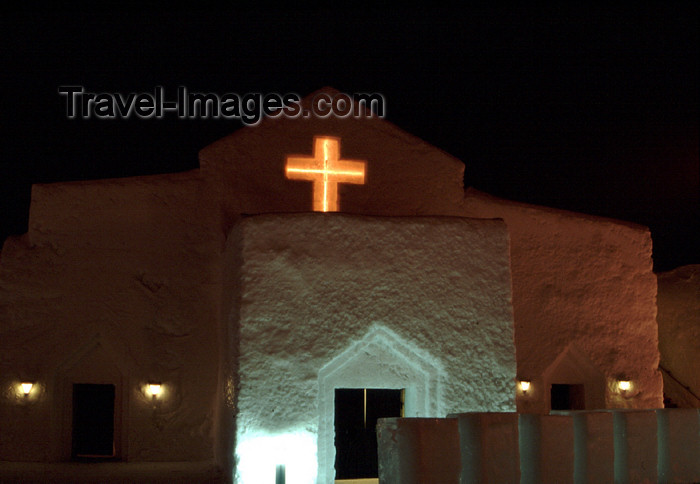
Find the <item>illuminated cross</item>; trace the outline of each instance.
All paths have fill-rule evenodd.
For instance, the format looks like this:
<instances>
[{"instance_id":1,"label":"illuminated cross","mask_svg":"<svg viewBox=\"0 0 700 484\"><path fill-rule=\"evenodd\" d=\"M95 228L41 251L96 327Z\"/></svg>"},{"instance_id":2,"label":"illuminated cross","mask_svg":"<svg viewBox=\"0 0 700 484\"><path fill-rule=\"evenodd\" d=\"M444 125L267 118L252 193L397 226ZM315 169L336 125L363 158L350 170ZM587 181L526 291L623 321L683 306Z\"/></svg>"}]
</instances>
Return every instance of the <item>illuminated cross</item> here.
<instances>
[{"instance_id":1,"label":"illuminated cross","mask_svg":"<svg viewBox=\"0 0 700 484\"><path fill-rule=\"evenodd\" d=\"M353 160L340 160L340 139L328 137L314 137L314 144L313 157L306 157L288 156L286 162L286 175L288 179L299 180L308 180L313 182L313 210L326 212L333 211L338 211L338 183L364 184L366 162Z\"/></svg>"}]
</instances>

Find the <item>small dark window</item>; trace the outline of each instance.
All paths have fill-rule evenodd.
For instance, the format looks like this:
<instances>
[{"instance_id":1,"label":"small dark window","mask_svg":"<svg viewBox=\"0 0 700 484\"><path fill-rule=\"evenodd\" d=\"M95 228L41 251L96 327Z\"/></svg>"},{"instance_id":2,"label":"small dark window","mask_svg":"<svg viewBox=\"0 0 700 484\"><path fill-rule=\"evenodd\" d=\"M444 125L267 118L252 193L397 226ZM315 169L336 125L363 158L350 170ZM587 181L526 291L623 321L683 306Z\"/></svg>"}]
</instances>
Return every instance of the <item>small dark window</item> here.
<instances>
[{"instance_id":1,"label":"small dark window","mask_svg":"<svg viewBox=\"0 0 700 484\"><path fill-rule=\"evenodd\" d=\"M584 384L551 384L551 410L585 410L585 403Z\"/></svg>"},{"instance_id":2,"label":"small dark window","mask_svg":"<svg viewBox=\"0 0 700 484\"><path fill-rule=\"evenodd\" d=\"M72 439L72 457L78 459L110 458L115 456L114 443L114 416L115 386L110 384L73 384L73 416Z\"/></svg>"},{"instance_id":3,"label":"small dark window","mask_svg":"<svg viewBox=\"0 0 700 484\"><path fill-rule=\"evenodd\" d=\"M335 389L335 437L336 457L335 461L336 479L378 478L378 463L376 429L378 418L395 417L401 417L403 410L403 389Z\"/></svg>"}]
</instances>

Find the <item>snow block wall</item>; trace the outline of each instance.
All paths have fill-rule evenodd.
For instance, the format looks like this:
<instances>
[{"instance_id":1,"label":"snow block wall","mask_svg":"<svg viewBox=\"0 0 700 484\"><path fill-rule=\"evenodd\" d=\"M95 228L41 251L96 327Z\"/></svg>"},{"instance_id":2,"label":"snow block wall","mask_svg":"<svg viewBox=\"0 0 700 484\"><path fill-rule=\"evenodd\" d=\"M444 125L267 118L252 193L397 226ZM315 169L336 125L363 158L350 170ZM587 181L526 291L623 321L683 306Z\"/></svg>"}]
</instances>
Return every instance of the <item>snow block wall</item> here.
<instances>
[{"instance_id":1,"label":"snow block wall","mask_svg":"<svg viewBox=\"0 0 700 484\"><path fill-rule=\"evenodd\" d=\"M670 400L672 406L700 408L700 265L688 265L658 275L658 316L659 348L661 355L660 367L664 378L664 393Z\"/></svg>"},{"instance_id":2,"label":"snow block wall","mask_svg":"<svg viewBox=\"0 0 700 484\"><path fill-rule=\"evenodd\" d=\"M596 412L573 412L574 438L574 450L575 458L574 469L577 483L588 483L611 482L614 475L614 465L615 459L614 440L609 439L614 432L613 412L605 412L600 411ZM601 477L607 475L607 480Z\"/></svg>"},{"instance_id":3,"label":"snow block wall","mask_svg":"<svg viewBox=\"0 0 700 484\"><path fill-rule=\"evenodd\" d=\"M528 412L548 413L550 407L550 384L585 384L585 409L608 408L662 408L662 380L658 369L659 357L656 318L656 278L652 271L651 237L648 228L622 222L498 199L470 189L466 194L464 215L472 217L499 217L505 219L511 239L511 263L516 344L518 359L518 378L532 382L528 393L518 393L518 410ZM615 384L620 380L632 381L630 391L619 392Z\"/></svg>"},{"instance_id":4,"label":"snow block wall","mask_svg":"<svg viewBox=\"0 0 700 484\"><path fill-rule=\"evenodd\" d=\"M458 422L461 458L460 483L492 482L497 483L520 482L520 458L518 442L518 415L514 413L498 412L491 413L467 413L453 416ZM445 449L435 450L441 453L445 453Z\"/></svg>"},{"instance_id":5,"label":"snow block wall","mask_svg":"<svg viewBox=\"0 0 700 484\"><path fill-rule=\"evenodd\" d=\"M570 482L574 474L574 435L573 422L571 416L556 415L520 414L518 418L519 422L519 441L521 477L520 481L524 484L555 483Z\"/></svg>"},{"instance_id":6,"label":"snow block wall","mask_svg":"<svg viewBox=\"0 0 700 484\"><path fill-rule=\"evenodd\" d=\"M201 184L197 173L34 186L28 232L24 237L8 239L3 247L0 277L0 347L0 461L60 462L71 459L71 392L73 383L115 384L115 457L128 462L213 462L216 437L216 408L218 369L217 311L219 294L216 234L211 230L210 211L202 207ZM144 392L147 382L162 382L163 394L156 401ZM17 390L21 380L36 384L27 398ZM29 481L42 479L28 476Z\"/></svg>"},{"instance_id":7,"label":"snow block wall","mask_svg":"<svg viewBox=\"0 0 700 484\"><path fill-rule=\"evenodd\" d=\"M381 464L379 471L379 481L383 484L422 484L427 483L460 484L460 447L459 438L460 434L456 419L404 418L386 418L380 420L377 425L378 452L384 453L378 457Z\"/></svg>"},{"instance_id":8,"label":"snow block wall","mask_svg":"<svg viewBox=\"0 0 700 484\"><path fill-rule=\"evenodd\" d=\"M619 410L560 412L554 415L503 413L471 413L452 415L446 419L436 419L424 422L411 419L380 419L378 423L380 469L392 470L382 482L403 484L403 471L413 468L422 473L420 482L459 483L520 482L525 484L594 483L643 483L650 482L679 483L700 482L700 411L696 409L659 409L655 410ZM427 456L436 456L441 465L435 465ZM454 439L455 420L459 438Z\"/></svg>"},{"instance_id":9,"label":"snow block wall","mask_svg":"<svg viewBox=\"0 0 700 484\"><path fill-rule=\"evenodd\" d=\"M443 417L448 413L467 411L512 411L515 407L515 354L513 342L507 233L502 221L449 218L380 218L318 213L314 214L257 216L243 219L230 238L239 244L228 248L240 253L239 283L231 289L237 292L230 322L241 329L238 343L240 384L237 396L237 457L240 482L261 482L274 476L275 464L287 464L287 482L309 482L318 473L318 482L328 483L334 475L333 402L335 388L404 388L406 417Z\"/></svg>"}]
</instances>

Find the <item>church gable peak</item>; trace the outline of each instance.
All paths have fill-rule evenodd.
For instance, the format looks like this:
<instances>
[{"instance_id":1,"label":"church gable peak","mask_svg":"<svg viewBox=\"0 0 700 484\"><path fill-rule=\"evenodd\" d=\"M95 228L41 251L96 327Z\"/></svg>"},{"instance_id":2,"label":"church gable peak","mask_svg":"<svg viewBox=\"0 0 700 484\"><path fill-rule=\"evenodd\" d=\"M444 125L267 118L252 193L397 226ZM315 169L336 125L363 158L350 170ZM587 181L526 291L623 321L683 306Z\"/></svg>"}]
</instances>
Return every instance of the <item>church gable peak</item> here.
<instances>
[{"instance_id":1,"label":"church gable peak","mask_svg":"<svg viewBox=\"0 0 700 484\"><path fill-rule=\"evenodd\" d=\"M223 206L228 218L234 219L241 214L323 211L337 211L356 214L401 216L422 215L459 215L464 198L463 181L464 166L462 162L376 116L321 116L311 113L293 119L284 116L264 119L259 125L244 128L200 151L200 164L203 177ZM324 88L300 100L305 111L319 96L349 96L331 88ZM290 160L306 159L307 166L315 159L316 167L305 166L306 172L289 172ZM325 187L326 192L334 192L332 196L322 197L315 187ZM323 169L323 163L339 165L346 168ZM332 210L332 200L337 193L339 204ZM323 158L324 145L328 156L334 159Z\"/></svg>"}]
</instances>

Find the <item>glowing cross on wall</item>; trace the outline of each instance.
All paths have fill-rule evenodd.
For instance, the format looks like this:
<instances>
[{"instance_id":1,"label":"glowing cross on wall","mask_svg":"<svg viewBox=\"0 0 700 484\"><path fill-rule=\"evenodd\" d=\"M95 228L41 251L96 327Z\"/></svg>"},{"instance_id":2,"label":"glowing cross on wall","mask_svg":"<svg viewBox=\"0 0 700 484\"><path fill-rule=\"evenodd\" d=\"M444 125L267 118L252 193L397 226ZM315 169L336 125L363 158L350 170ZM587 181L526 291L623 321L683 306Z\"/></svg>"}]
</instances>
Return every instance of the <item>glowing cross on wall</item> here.
<instances>
[{"instance_id":1,"label":"glowing cross on wall","mask_svg":"<svg viewBox=\"0 0 700 484\"><path fill-rule=\"evenodd\" d=\"M286 160L286 175L288 179L297 180L309 180L313 182L313 211L331 212L338 211L338 183L364 184L366 163L362 161L350 160L340 160L340 139L330 137L314 137L314 144L313 157L288 156Z\"/></svg>"}]
</instances>

